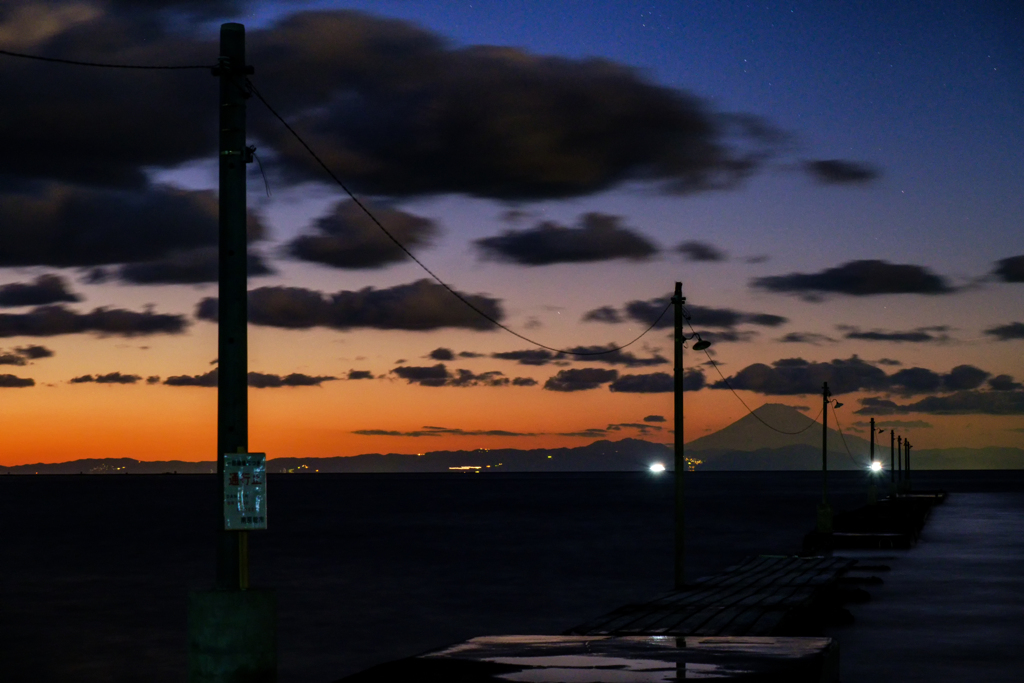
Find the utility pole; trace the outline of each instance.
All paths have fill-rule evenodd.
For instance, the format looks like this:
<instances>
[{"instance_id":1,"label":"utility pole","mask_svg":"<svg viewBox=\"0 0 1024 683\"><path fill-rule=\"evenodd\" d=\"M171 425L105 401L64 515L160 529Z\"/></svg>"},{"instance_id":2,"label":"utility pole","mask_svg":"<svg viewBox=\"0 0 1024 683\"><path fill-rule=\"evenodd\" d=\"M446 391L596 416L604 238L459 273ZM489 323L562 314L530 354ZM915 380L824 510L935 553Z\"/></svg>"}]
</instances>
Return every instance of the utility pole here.
<instances>
[{"instance_id":1,"label":"utility pole","mask_svg":"<svg viewBox=\"0 0 1024 683\"><path fill-rule=\"evenodd\" d=\"M873 468L870 475L871 477L868 497L869 501L869 505L874 505L877 501L877 480ZM870 440L870 465L873 466L875 462L875 421L873 417L870 420L871 437Z\"/></svg>"},{"instance_id":2,"label":"utility pole","mask_svg":"<svg viewBox=\"0 0 1024 683\"><path fill-rule=\"evenodd\" d=\"M683 351L683 307L685 300L681 293L681 282L676 282L672 301L674 308L674 430L675 522L675 550L674 583L677 590L685 587L685 489L684 484L686 465L684 450L683 369L682 355Z\"/></svg>"},{"instance_id":3,"label":"utility pole","mask_svg":"<svg viewBox=\"0 0 1024 683\"><path fill-rule=\"evenodd\" d=\"M895 448L895 434L894 430L890 430L891 444L891 465L890 469L891 479L890 495L895 496L896 494L896 479L895 481L896 473Z\"/></svg>"},{"instance_id":4,"label":"utility pole","mask_svg":"<svg viewBox=\"0 0 1024 683\"><path fill-rule=\"evenodd\" d=\"M911 479L911 472L910 459L911 445L908 439L904 441L906 470L906 491L910 492L912 488Z\"/></svg>"},{"instance_id":5,"label":"utility pole","mask_svg":"<svg viewBox=\"0 0 1024 683\"><path fill-rule=\"evenodd\" d=\"M818 508L817 527L818 532L832 534L832 512L828 502L827 477L827 417L829 405L829 398L831 394L828 388L827 382L823 382L823 406L822 415L823 421L822 444L822 468L823 478L822 501Z\"/></svg>"},{"instance_id":6,"label":"utility pole","mask_svg":"<svg viewBox=\"0 0 1024 683\"><path fill-rule=\"evenodd\" d=\"M902 443L903 439L901 435L897 437L897 457L899 469L898 484L898 488L901 493L905 491L905 482L903 470L903 448Z\"/></svg>"},{"instance_id":7,"label":"utility pole","mask_svg":"<svg viewBox=\"0 0 1024 683\"><path fill-rule=\"evenodd\" d=\"M251 159L251 150L246 145L246 100L249 96L246 76L254 72L245 62L245 30L243 24L229 23L221 24L221 53L213 73L220 81L219 123L219 299L217 475L218 479L216 569L214 590L193 592L189 597L189 669L188 683L271 683L277 679L276 598L274 591L250 589L248 573L248 531L228 527L226 519L225 474L227 458L235 454L248 459L247 371L247 324L246 165Z\"/></svg>"}]
</instances>

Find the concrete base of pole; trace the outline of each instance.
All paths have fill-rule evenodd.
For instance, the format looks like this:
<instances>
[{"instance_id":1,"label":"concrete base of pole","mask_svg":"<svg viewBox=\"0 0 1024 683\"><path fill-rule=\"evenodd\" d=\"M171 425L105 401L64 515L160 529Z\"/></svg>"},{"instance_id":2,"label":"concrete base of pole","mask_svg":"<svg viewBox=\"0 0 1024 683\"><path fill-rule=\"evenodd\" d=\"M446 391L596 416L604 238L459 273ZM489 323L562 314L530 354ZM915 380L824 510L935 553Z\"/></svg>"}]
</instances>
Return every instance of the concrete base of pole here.
<instances>
[{"instance_id":1,"label":"concrete base of pole","mask_svg":"<svg viewBox=\"0 0 1024 683\"><path fill-rule=\"evenodd\" d=\"M188 683L275 683L277 679L276 594L271 590L250 589L242 591L198 591L190 593L188 607Z\"/></svg>"},{"instance_id":2,"label":"concrete base of pole","mask_svg":"<svg viewBox=\"0 0 1024 683\"><path fill-rule=\"evenodd\" d=\"M832 508L826 503L820 503L817 509L817 532L830 535L833 531L833 515Z\"/></svg>"}]
</instances>

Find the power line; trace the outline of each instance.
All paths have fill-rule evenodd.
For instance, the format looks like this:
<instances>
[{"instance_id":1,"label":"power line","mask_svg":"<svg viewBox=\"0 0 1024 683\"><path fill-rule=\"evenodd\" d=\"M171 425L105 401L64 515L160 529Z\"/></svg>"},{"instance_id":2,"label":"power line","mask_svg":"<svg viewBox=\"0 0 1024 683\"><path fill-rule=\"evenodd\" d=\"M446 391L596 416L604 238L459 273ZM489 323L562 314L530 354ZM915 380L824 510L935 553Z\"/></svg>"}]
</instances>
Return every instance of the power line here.
<instances>
[{"instance_id":1,"label":"power line","mask_svg":"<svg viewBox=\"0 0 1024 683\"><path fill-rule=\"evenodd\" d=\"M860 463L855 460L845 440L845 437L842 431L835 408L833 405L833 416L836 422L837 428L842 440L847 455L853 464L857 467L861 467Z\"/></svg>"},{"instance_id":2,"label":"power line","mask_svg":"<svg viewBox=\"0 0 1024 683\"><path fill-rule=\"evenodd\" d=\"M455 297L479 315L491 323L509 333L531 344L550 351L567 355L584 356L592 356L610 354L626 348L637 342L654 328L672 305L671 300L653 323L639 335L628 343L599 351L576 351L555 348L529 338L505 325L483 311L443 280L419 259L386 228L367 207L326 164L287 121L274 109L249 79L245 80L251 91L263 104L268 110L292 135L305 149L325 172L329 175L380 230L399 248L437 282Z\"/></svg>"},{"instance_id":3,"label":"power line","mask_svg":"<svg viewBox=\"0 0 1024 683\"><path fill-rule=\"evenodd\" d=\"M802 433L817 423L817 418L820 417L824 408L818 414L806 427L794 432L779 429L771 425L755 413L736 392L729 383L725 376L721 372L717 365L705 348L705 353L708 357L709 361L719 374L726 386L747 410L749 414L770 429L779 433L789 435L797 435ZM688 323L693 332L692 324Z\"/></svg>"},{"instance_id":4,"label":"power line","mask_svg":"<svg viewBox=\"0 0 1024 683\"><path fill-rule=\"evenodd\" d=\"M0 55L47 62L90 67L142 70L166 70L211 69L215 65L144 65L101 63L40 56L14 52L6 50L0 50Z\"/></svg>"}]
</instances>

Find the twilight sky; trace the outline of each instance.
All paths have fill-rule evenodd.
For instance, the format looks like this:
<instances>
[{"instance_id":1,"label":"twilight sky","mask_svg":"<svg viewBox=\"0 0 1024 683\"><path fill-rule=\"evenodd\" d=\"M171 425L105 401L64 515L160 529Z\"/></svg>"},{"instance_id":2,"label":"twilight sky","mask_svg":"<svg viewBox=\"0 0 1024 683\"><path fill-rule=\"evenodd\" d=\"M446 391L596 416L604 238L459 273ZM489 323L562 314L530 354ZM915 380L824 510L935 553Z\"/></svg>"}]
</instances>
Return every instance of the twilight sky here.
<instances>
[{"instance_id":1,"label":"twilight sky","mask_svg":"<svg viewBox=\"0 0 1024 683\"><path fill-rule=\"evenodd\" d=\"M0 50L107 63L203 65L216 62L220 22L244 22L253 83L394 234L440 277L510 328L551 348L576 349L629 342L655 320L677 280L721 370L751 408L770 401L818 410L823 379L844 404L837 414L844 430L865 437L870 416L924 447L1024 446L1024 245L1022 188L1024 97L1024 9L1011 2L518 2L295 2L89 0L70 2L5 2L0 10ZM208 460L216 456L216 80L207 71L131 71L58 65L0 55L0 401L0 465L89 457ZM268 178L251 165L250 449L274 457L585 444L597 438L671 440L671 316L625 352L584 358L549 353L487 323L434 283L370 224L254 97L248 107L249 136ZM747 413L703 353L687 350L686 440L728 425Z\"/></svg>"}]
</instances>

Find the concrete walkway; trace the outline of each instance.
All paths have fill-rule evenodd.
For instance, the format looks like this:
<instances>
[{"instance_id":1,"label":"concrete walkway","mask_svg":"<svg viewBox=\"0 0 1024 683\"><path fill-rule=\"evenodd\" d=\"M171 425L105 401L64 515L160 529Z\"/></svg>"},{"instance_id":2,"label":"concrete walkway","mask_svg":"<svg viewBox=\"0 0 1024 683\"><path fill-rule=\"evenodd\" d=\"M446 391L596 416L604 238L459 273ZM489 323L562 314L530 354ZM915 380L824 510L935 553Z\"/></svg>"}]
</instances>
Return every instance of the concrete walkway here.
<instances>
[{"instance_id":1,"label":"concrete walkway","mask_svg":"<svg viewBox=\"0 0 1024 683\"><path fill-rule=\"evenodd\" d=\"M864 564L889 564L893 571L881 573L885 585L867 587L873 601L849 607L856 620L851 626L831 629L827 634L840 640L841 679L844 683L949 682L1020 683L1024 670L1024 493L955 493L933 511L918 545L909 551L836 551L836 555L860 559Z\"/></svg>"}]
</instances>

